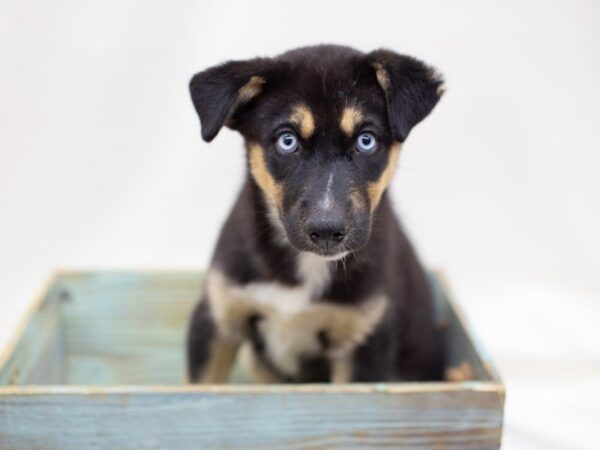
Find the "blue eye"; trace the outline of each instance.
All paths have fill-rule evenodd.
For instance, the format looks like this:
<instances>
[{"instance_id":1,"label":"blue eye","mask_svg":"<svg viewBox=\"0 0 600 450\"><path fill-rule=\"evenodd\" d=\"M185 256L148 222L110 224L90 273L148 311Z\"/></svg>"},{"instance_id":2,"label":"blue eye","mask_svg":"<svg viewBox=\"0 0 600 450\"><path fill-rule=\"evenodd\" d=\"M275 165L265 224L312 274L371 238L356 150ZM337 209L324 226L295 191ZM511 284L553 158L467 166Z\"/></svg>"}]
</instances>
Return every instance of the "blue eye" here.
<instances>
[{"instance_id":1,"label":"blue eye","mask_svg":"<svg viewBox=\"0 0 600 450\"><path fill-rule=\"evenodd\" d=\"M278 137L276 143L276 147L279 152L283 154L289 154L293 153L297 150L298 146L298 140L296 136L291 132L282 132Z\"/></svg>"},{"instance_id":2,"label":"blue eye","mask_svg":"<svg viewBox=\"0 0 600 450\"><path fill-rule=\"evenodd\" d=\"M368 154L372 153L376 150L377 146L377 142L375 136L371 133L365 132L360 134L357 138L356 143L356 147L359 152L364 154Z\"/></svg>"}]
</instances>

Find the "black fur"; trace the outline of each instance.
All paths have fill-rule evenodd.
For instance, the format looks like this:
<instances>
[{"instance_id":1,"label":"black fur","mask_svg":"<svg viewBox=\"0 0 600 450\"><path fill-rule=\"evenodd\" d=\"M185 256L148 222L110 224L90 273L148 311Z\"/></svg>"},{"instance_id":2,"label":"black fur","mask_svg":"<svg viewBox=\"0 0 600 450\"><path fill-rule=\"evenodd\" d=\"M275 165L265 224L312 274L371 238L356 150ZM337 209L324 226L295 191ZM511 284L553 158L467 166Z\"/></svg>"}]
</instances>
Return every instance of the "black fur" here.
<instances>
[{"instance_id":1,"label":"black fur","mask_svg":"<svg viewBox=\"0 0 600 450\"><path fill-rule=\"evenodd\" d=\"M201 375L201 371L208 361L210 348L209 344L215 336L216 330L215 324L211 316L209 303L205 298L196 305L190 321L191 326L188 332L187 339L187 348L188 376L190 380L198 380ZM201 324L201 326L194 326L194 324Z\"/></svg>"},{"instance_id":2,"label":"black fur","mask_svg":"<svg viewBox=\"0 0 600 450\"><path fill-rule=\"evenodd\" d=\"M352 381L421 380L441 379L443 366L440 338L435 329L431 297L426 276L384 193L374 211L370 210L368 185L378 180L388 163L393 142L403 142L413 127L427 116L439 99L440 76L416 59L386 50L379 50L366 54L346 47L318 46L293 50L278 57L226 63L195 75L190 84L190 92L201 122L203 139L210 142L225 124L240 132L249 146L257 143L264 151L267 170L274 180L284 186L279 215L288 243L281 245L277 227L269 216L269 201L255 179L249 174L220 235L211 264L240 285L258 281L275 282L290 286L299 285L296 261L300 249L329 256L345 249L352 250L342 263L331 263L331 282L315 302L325 301L341 305L356 305L383 291L389 300L386 314L371 335L354 353ZM192 318L188 342L189 375L192 380L199 380L208 353L208 346L215 333L215 322L203 300ZM309 355L302 361L300 375L293 377L279 373L270 360L256 324L260 317L249 317L247 336L267 368L284 381L327 381L330 374L329 362L319 355ZM288 122L292 105L305 104L315 116L315 132L308 139L300 139L299 149L294 155L281 155L273 146L278 133L291 127ZM371 155L358 154L355 148L357 135L347 136L341 132L339 123L343 108L349 105L359 106L367 129L377 137L378 149ZM312 222L337 214L344 225L343 245L332 249L314 246L307 237ZM328 174L333 179L332 196L336 207L325 212L314 204L324 191ZM238 93L253 77L261 77L261 93L240 103ZM378 67L385 71L389 85L382 86L375 73ZM329 343L326 329L317 336L325 351ZM360 201L353 203L348 199L352 193Z\"/></svg>"}]
</instances>

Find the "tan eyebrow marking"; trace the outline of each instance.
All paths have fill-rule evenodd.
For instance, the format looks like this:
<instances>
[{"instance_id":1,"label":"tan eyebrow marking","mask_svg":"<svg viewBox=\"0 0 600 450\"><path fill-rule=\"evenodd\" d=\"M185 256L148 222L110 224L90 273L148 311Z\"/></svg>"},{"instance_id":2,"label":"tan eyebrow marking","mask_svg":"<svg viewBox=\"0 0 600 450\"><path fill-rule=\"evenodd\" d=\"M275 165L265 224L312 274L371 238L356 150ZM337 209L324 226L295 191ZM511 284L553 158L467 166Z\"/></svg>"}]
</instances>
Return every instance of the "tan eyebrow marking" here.
<instances>
[{"instance_id":1,"label":"tan eyebrow marking","mask_svg":"<svg viewBox=\"0 0 600 450\"><path fill-rule=\"evenodd\" d=\"M383 193L390 183L396 168L398 157L400 151L401 145L398 142L391 147L386 167L377 181L368 183L367 191L370 201L370 205L371 211L374 211L378 205Z\"/></svg>"},{"instance_id":2,"label":"tan eyebrow marking","mask_svg":"<svg viewBox=\"0 0 600 450\"><path fill-rule=\"evenodd\" d=\"M340 127L346 136L351 137L354 133L356 127L362 119L362 114L360 110L356 108L352 107L345 107L343 111L340 123Z\"/></svg>"},{"instance_id":3,"label":"tan eyebrow marking","mask_svg":"<svg viewBox=\"0 0 600 450\"><path fill-rule=\"evenodd\" d=\"M315 120L313 114L307 106L303 104L300 104L295 106L290 117L290 121L298 126L300 130L300 133L303 139L308 139L314 133L315 127Z\"/></svg>"},{"instance_id":4,"label":"tan eyebrow marking","mask_svg":"<svg viewBox=\"0 0 600 450\"><path fill-rule=\"evenodd\" d=\"M259 144L254 144L250 146L249 158L251 174L260 188L264 191L267 196L277 207L281 207L282 195L282 186L275 181L268 169L265 161L263 148Z\"/></svg>"}]
</instances>

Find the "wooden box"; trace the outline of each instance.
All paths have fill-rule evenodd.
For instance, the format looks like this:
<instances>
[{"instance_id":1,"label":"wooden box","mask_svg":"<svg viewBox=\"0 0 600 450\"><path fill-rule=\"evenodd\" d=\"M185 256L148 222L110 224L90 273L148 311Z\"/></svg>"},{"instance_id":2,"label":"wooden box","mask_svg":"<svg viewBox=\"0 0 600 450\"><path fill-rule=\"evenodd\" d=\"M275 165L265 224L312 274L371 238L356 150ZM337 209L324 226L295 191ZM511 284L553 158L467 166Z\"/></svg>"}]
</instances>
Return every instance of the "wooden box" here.
<instances>
[{"instance_id":1,"label":"wooden box","mask_svg":"<svg viewBox=\"0 0 600 450\"><path fill-rule=\"evenodd\" d=\"M471 381L408 383L280 385L233 384L214 386L184 385L184 339L190 311L198 299L202 283L201 272L102 272L98 273L63 273L56 275L23 324L12 344L0 356L0 449L112 449L320 449L385 448L408 449L496 449L500 447L504 400L504 387L481 347L475 342L439 275L430 276L436 296L440 322L444 327L451 374L471 374Z\"/></svg>"}]
</instances>

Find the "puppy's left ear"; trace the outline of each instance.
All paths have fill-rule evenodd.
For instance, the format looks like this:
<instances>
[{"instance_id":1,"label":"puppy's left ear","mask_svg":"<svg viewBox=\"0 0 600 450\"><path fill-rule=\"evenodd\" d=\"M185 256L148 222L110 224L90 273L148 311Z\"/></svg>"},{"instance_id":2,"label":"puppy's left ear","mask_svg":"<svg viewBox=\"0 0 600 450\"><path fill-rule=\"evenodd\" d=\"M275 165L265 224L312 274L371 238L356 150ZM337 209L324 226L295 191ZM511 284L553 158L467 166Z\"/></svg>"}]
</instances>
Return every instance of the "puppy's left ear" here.
<instances>
[{"instance_id":1,"label":"puppy's left ear","mask_svg":"<svg viewBox=\"0 0 600 450\"><path fill-rule=\"evenodd\" d=\"M378 81L385 94L390 125L395 139L402 142L406 139L412 128L426 117L436 105L444 91L444 84L442 76L433 68L414 58L383 49L374 51L366 55L369 64L373 67Z\"/></svg>"},{"instance_id":2,"label":"puppy's left ear","mask_svg":"<svg viewBox=\"0 0 600 450\"><path fill-rule=\"evenodd\" d=\"M189 84L189 88L194 107L200 118L202 138L207 142L212 141L221 129L234 115L236 110L256 97L262 90L272 66L272 60L264 58L257 58L252 60L238 61L230 61L218 66L210 68L193 76Z\"/></svg>"}]
</instances>

